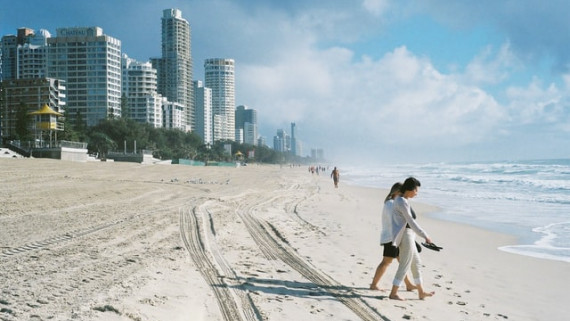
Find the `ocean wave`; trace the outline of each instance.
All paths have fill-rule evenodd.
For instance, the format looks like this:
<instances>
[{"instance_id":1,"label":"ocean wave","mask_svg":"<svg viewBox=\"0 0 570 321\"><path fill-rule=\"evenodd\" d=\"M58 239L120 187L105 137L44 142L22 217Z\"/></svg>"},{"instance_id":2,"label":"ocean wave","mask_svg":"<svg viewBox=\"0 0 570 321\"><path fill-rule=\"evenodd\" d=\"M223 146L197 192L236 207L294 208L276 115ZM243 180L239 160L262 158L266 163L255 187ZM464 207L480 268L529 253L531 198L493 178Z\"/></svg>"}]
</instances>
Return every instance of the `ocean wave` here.
<instances>
[{"instance_id":1,"label":"ocean wave","mask_svg":"<svg viewBox=\"0 0 570 321\"><path fill-rule=\"evenodd\" d=\"M545 248L533 245L513 245L511 246L504 246L497 248L500 250L511 253L515 254L528 256L537 258L561 261L570 263L570 248Z\"/></svg>"}]
</instances>

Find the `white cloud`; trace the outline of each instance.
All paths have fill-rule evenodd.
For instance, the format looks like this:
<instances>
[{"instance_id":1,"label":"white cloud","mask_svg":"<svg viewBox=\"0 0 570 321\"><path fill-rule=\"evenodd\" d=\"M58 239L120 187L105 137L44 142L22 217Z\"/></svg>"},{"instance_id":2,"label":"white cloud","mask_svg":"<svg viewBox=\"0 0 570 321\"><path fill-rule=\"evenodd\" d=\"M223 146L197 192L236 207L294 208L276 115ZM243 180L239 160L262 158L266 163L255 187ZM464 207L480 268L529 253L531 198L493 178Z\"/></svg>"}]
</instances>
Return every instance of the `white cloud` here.
<instances>
[{"instance_id":1,"label":"white cloud","mask_svg":"<svg viewBox=\"0 0 570 321\"><path fill-rule=\"evenodd\" d=\"M527 87L512 87L507 90L507 94L510 102L509 107L514 121L522 124L545 123L553 124L559 123L565 126L564 120L568 120L570 113L570 93L568 86L564 88L558 88L554 83L542 88L541 80L535 78Z\"/></svg>"},{"instance_id":2,"label":"white cloud","mask_svg":"<svg viewBox=\"0 0 570 321\"><path fill-rule=\"evenodd\" d=\"M465 80L475 84L483 85L490 84L498 84L508 79L511 71L522 67L522 62L513 54L509 43L504 43L499 49L496 54L492 46L488 46L466 66Z\"/></svg>"},{"instance_id":3,"label":"white cloud","mask_svg":"<svg viewBox=\"0 0 570 321\"><path fill-rule=\"evenodd\" d=\"M377 16L381 16L387 9L389 5L387 0L363 0L363 7L368 11L374 15Z\"/></svg>"}]
</instances>

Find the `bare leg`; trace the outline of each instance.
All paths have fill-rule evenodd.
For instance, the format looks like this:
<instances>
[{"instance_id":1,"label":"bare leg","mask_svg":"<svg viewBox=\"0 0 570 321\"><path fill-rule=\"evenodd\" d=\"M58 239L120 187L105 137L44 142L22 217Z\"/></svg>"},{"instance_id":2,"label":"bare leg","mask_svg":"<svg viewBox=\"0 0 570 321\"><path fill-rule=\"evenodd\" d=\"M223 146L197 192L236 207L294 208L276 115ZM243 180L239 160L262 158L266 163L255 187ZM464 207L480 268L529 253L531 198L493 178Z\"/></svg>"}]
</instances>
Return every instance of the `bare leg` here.
<instances>
[{"instance_id":1,"label":"bare leg","mask_svg":"<svg viewBox=\"0 0 570 321\"><path fill-rule=\"evenodd\" d=\"M401 298L398 294L398 292L399 286L393 285L391 291L391 292L389 296L390 299L395 300L405 301L405 299Z\"/></svg>"},{"instance_id":2,"label":"bare leg","mask_svg":"<svg viewBox=\"0 0 570 321\"><path fill-rule=\"evenodd\" d=\"M378 286L378 284L381 278L385 272L387 268L391 263L393 259L394 258L387 257L383 257L383 259L377 268L371 284L370 287L371 290L380 290Z\"/></svg>"},{"instance_id":3,"label":"bare leg","mask_svg":"<svg viewBox=\"0 0 570 321\"><path fill-rule=\"evenodd\" d=\"M410 282L410 281L407 275L406 275L404 279L404 282L406 286L406 290L408 291L412 291L418 288L417 286Z\"/></svg>"},{"instance_id":4,"label":"bare leg","mask_svg":"<svg viewBox=\"0 0 570 321\"><path fill-rule=\"evenodd\" d=\"M434 295L436 293L434 292L425 292L425 291L420 283L417 286L419 298L421 300L425 299L426 297L430 297Z\"/></svg>"}]
</instances>

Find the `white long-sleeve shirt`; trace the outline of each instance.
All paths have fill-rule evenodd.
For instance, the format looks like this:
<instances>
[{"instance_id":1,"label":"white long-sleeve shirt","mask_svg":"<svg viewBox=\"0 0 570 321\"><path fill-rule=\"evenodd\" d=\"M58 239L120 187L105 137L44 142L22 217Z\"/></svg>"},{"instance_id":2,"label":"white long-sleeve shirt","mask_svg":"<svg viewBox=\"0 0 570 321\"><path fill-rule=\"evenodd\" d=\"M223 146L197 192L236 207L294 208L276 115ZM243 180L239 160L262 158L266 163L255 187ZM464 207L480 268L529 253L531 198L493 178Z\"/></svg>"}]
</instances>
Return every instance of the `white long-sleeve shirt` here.
<instances>
[{"instance_id":1,"label":"white long-sleeve shirt","mask_svg":"<svg viewBox=\"0 0 570 321\"><path fill-rule=\"evenodd\" d=\"M394 246L399 246L405 231L407 225L416 233L420 236L424 238L429 238L427 234L416 222L413 218L411 212L411 208L406 198L400 196L395 199L394 204L394 209L392 217L392 232L395 236L393 242L392 242Z\"/></svg>"},{"instance_id":2,"label":"white long-sleeve shirt","mask_svg":"<svg viewBox=\"0 0 570 321\"><path fill-rule=\"evenodd\" d=\"M380 238L380 244L389 243L393 241L392 224L392 217L394 214L394 200L390 199L384 204L382 212L382 228Z\"/></svg>"}]
</instances>

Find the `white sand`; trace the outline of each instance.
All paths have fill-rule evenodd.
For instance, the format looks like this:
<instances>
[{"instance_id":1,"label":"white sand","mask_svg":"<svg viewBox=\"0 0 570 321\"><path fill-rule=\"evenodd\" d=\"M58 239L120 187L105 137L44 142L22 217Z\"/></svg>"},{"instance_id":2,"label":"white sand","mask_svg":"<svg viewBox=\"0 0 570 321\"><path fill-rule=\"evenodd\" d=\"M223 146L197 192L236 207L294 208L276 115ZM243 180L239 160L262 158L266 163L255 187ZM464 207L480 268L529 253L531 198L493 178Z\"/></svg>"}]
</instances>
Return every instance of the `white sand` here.
<instances>
[{"instance_id":1,"label":"white sand","mask_svg":"<svg viewBox=\"0 0 570 321\"><path fill-rule=\"evenodd\" d=\"M375 269L381 258L379 239L381 203L386 191L348 186L342 182L337 190L328 175L310 175L304 167L252 166L237 168L192 167L181 165L146 165L126 163L76 163L53 160L0 158L0 320L401 320L566 320L569 264L520 256L499 251L497 247L514 243L511 237L426 217L432 207L414 203L419 221L437 244L445 247L442 252L422 251L425 288L436 291L435 297L420 301L415 293L402 291L405 302L388 300L388 291L367 290ZM381 289L389 289L396 267L395 262L380 282Z\"/></svg>"}]
</instances>

